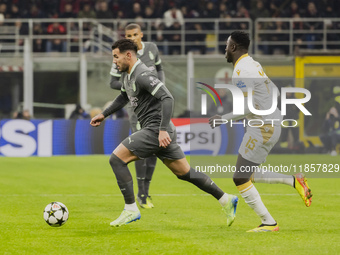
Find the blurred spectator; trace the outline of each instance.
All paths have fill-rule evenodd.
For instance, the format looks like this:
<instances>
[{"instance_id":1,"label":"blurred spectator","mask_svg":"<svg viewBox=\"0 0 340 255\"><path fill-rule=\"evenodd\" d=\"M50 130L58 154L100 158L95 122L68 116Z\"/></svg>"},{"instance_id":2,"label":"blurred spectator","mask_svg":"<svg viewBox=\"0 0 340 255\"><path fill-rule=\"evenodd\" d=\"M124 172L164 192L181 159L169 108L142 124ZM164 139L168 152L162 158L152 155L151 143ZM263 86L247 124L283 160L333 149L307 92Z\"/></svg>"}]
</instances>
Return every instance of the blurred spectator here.
<instances>
[{"instance_id":1,"label":"blurred spectator","mask_svg":"<svg viewBox=\"0 0 340 255\"><path fill-rule=\"evenodd\" d=\"M335 33L327 33L327 42L331 44L329 44L327 45L327 49L338 49L339 34ZM338 22L334 22L329 19L326 19L324 20L327 30L333 30L339 28L340 28L340 23ZM325 7L324 15L322 16L326 17L333 18L337 16L335 12L333 11L333 7L330 5L329 5Z\"/></svg>"},{"instance_id":2,"label":"blurred spectator","mask_svg":"<svg viewBox=\"0 0 340 255\"><path fill-rule=\"evenodd\" d=\"M286 1L276 0L203 0L195 1L173 0L169 1L159 0L32 0L0 0L0 13L6 19L11 18L16 19L21 17L33 19L51 17L69 18L114 19L120 20L118 24L118 32L126 26L126 21L120 21L127 18L135 19L144 27L146 23L143 19L165 18L166 32L180 30L175 22L179 23L181 29L184 24L184 19L201 17L206 18L250 18L255 19L261 17L294 17L293 30L309 30L309 33L293 34L296 49L303 47L311 49L322 48L321 43L324 38L322 33L316 33L315 30L323 29L324 24L328 31L340 29L340 22L336 22L326 19L322 22L302 22L297 19L301 17L315 18L324 17L330 18L339 17L340 1L336 0L290 0ZM195 35L186 34L185 39L197 44L195 51L206 52L198 46L199 41L209 37L205 37L201 31L215 29L215 22L209 22L191 23L187 22L184 29L198 31ZM165 35L162 22L158 21L151 23L152 39L161 44L165 39L175 43L179 38L184 39L179 35L173 36ZM230 30L243 30L250 29L247 22L232 23L220 21L219 29ZM339 33L327 33L327 49L339 49L338 42L340 38ZM275 22L268 24L262 22L261 29L272 29L279 32L285 30L285 24ZM262 36L257 40L266 41L277 41L286 40L283 33L273 33L273 37L269 36ZM280 52L276 50L283 47L261 46L264 53ZM15 24L20 27L20 35L28 34L28 23ZM37 40L36 51L42 51L42 41ZM218 39L220 43L227 34L221 31ZM84 26L84 32L92 29L87 22ZM112 21L103 25L112 27ZM220 44L220 51L224 51L224 45ZM175 46L171 51L178 52ZM47 26L42 25L42 29L46 30ZM77 29L71 26L71 31ZM189 45L184 51L189 51ZM96 13L91 7L95 6ZM62 41L57 46L63 45ZM217 40L216 36L211 40ZM321 44L316 46L317 41ZM284 53L288 51L283 48ZM75 37L74 42L78 41ZM104 38L105 41L110 41Z\"/></svg>"},{"instance_id":3,"label":"blurred spectator","mask_svg":"<svg viewBox=\"0 0 340 255\"><path fill-rule=\"evenodd\" d=\"M36 18L37 19L45 18L45 15L43 11L39 10L39 9L36 5L32 5L30 9L30 11L25 17L25 18L34 19Z\"/></svg>"},{"instance_id":4,"label":"blurred spectator","mask_svg":"<svg viewBox=\"0 0 340 255\"><path fill-rule=\"evenodd\" d=\"M11 19L21 18L21 14L20 14L18 6L14 4L11 5L11 10L9 15Z\"/></svg>"},{"instance_id":5,"label":"blurred spectator","mask_svg":"<svg viewBox=\"0 0 340 255\"><path fill-rule=\"evenodd\" d=\"M90 115L79 105L81 104L77 104L75 110L71 113L70 118L71 119L89 119L90 117Z\"/></svg>"},{"instance_id":6,"label":"blurred spectator","mask_svg":"<svg viewBox=\"0 0 340 255\"><path fill-rule=\"evenodd\" d=\"M187 44L186 49L186 53L190 51L197 51L201 54L205 54L206 50L205 41L206 35L203 31L202 25L199 23L189 23L190 27L188 27L188 30L191 30L190 33L186 34L186 38Z\"/></svg>"},{"instance_id":7,"label":"blurred spectator","mask_svg":"<svg viewBox=\"0 0 340 255\"><path fill-rule=\"evenodd\" d=\"M87 4L84 4L83 8L78 14L78 18L96 19L96 14L94 10L92 10L91 5L89 3L85 3ZM91 29L91 23L89 22L84 22L83 25L83 31L90 31Z\"/></svg>"},{"instance_id":8,"label":"blurred spectator","mask_svg":"<svg viewBox=\"0 0 340 255\"><path fill-rule=\"evenodd\" d=\"M243 4L239 4L238 7L236 14L236 17L239 18L250 18L250 15L248 11ZM240 22L242 23L239 23L238 29L244 30L248 29L248 23L244 22Z\"/></svg>"},{"instance_id":9,"label":"blurred spectator","mask_svg":"<svg viewBox=\"0 0 340 255\"><path fill-rule=\"evenodd\" d=\"M76 18L76 14L74 12L73 14L73 9L72 4L68 3L67 2L64 6L64 9L60 16L60 18Z\"/></svg>"},{"instance_id":10,"label":"blurred spectator","mask_svg":"<svg viewBox=\"0 0 340 255\"><path fill-rule=\"evenodd\" d=\"M46 52L66 52L66 43L65 39L49 39L46 43ZM63 26L58 22L54 22L54 23L49 25L47 29L47 33L52 35L65 34L66 32L66 30L64 26Z\"/></svg>"},{"instance_id":11,"label":"blurred spectator","mask_svg":"<svg viewBox=\"0 0 340 255\"><path fill-rule=\"evenodd\" d=\"M156 16L154 12L154 9L149 6L146 6L144 13L144 18L148 19L152 19L156 18Z\"/></svg>"},{"instance_id":12,"label":"blurred spectator","mask_svg":"<svg viewBox=\"0 0 340 255\"><path fill-rule=\"evenodd\" d=\"M299 14L300 16L300 10L298 5L296 1L292 1L289 7L285 12L286 13L285 16L290 17L294 17L295 14Z\"/></svg>"},{"instance_id":13,"label":"blurred spectator","mask_svg":"<svg viewBox=\"0 0 340 255\"><path fill-rule=\"evenodd\" d=\"M203 11L203 18L211 19L214 18L218 18L219 16L219 14L215 7L214 3L212 2L207 2L205 9ZM213 22L208 22L204 23L204 28L208 30L214 30L214 27L215 23Z\"/></svg>"},{"instance_id":14,"label":"blurred spectator","mask_svg":"<svg viewBox=\"0 0 340 255\"><path fill-rule=\"evenodd\" d=\"M301 20L300 15L299 13L295 13L293 16L293 30L302 30L304 29L304 25L302 21ZM301 45L303 41L303 38L304 34L300 33L294 33L294 37L293 40L298 44L295 47L295 51L298 51L299 47L299 45Z\"/></svg>"},{"instance_id":15,"label":"blurred spectator","mask_svg":"<svg viewBox=\"0 0 340 255\"><path fill-rule=\"evenodd\" d=\"M288 29L289 23L280 21L276 21L271 28L276 31L269 37L271 42L289 41L289 31ZM289 49L288 45L274 45L270 46L270 54L278 55L283 54L288 54Z\"/></svg>"},{"instance_id":16,"label":"blurred spectator","mask_svg":"<svg viewBox=\"0 0 340 255\"><path fill-rule=\"evenodd\" d=\"M89 3L85 3L81 11L79 11L78 16L78 18L83 18L94 19L96 18L96 14L94 10L92 9L90 4Z\"/></svg>"},{"instance_id":17,"label":"blurred spectator","mask_svg":"<svg viewBox=\"0 0 340 255\"><path fill-rule=\"evenodd\" d=\"M327 113L326 116L322 129L322 134L320 135L320 139L322 142L326 151L326 152L331 153L332 157L337 155L336 148L338 143L340 143L340 118L339 113L336 107L332 107Z\"/></svg>"},{"instance_id":18,"label":"blurred spectator","mask_svg":"<svg viewBox=\"0 0 340 255\"><path fill-rule=\"evenodd\" d=\"M181 49L180 45L181 39L181 35L180 31L181 29L181 25L179 22L175 21L170 27L165 28L165 32L169 32L165 34L165 37L170 44L169 47L169 54L173 55L174 54L181 54ZM177 45L174 45L175 44Z\"/></svg>"},{"instance_id":19,"label":"blurred spectator","mask_svg":"<svg viewBox=\"0 0 340 255\"><path fill-rule=\"evenodd\" d=\"M161 0L157 0L150 3L150 4L152 3L155 13L155 16L158 18L163 18L163 16L165 11L164 7L165 9L165 2Z\"/></svg>"},{"instance_id":20,"label":"blurred spectator","mask_svg":"<svg viewBox=\"0 0 340 255\"><path fill-rule=\"evenodd\" d=\"M31 118L31 114L30 116L29 110L26 109L22 111L17 111L13 112L13 119L19 119L30 120Z\"/></svg>"},{"instance_id":21,"label":"blurred spectator","mask_svg":"<svg viewBox=\"0 0 340 255\"><path fill-rule=\"evenodd\" d=\"M9 13L7 13L7 5L3 3L0 3L0 14L2 14L4 18L8 19L9 17Z\"/></svg>"},{"instance_id":22,"label":"blurred spectator","mask_svg":"<svg viewBox=\"0 0 340 255\"><path fill-rule=\"evenodd\" d=\"M46 50L46 40L40 39L34 39L33 42L33 52L45 52ZM43 30L40 23L34 23L33 28L33 35L41 35L43 34Z\"/></svg>"},{"instance_id":23,"label":"blurred spectator","mask_svg":"<svg viewBox=\"0 0 340 255\"><path fill-rule=\"evenodd\" d=\"M112 11L108 9L108 5L106 1L103 1L99 2L98 8L99 8L97 12L96 13L96 18L99 19L113 19L114 17Z\"/></svg>"},{"instance_id":24,"label":"blurred spectator","mask_svg":"<svg viewBox=\"0 0 340 255\"><path fill-rule=\"evenodd\" d=\"M313 43L320 40L322 36L316 33L312 33L314 32L314 30L322 28L322 22L305 22L305 25L308 30L309 28L310 33L306 34L305 38L308 43L307 46L307 48L311 49L318 48L321 46L317 46ZM309 2L308 4L307 11L305 15L308 18L316 18L320 17L318 10L317 10L314 2Z\"/></svg>"},{"instance_id":25,"label":"blurred spectator","mask_svg":"<svg viewBox=\"0 0 340 255\"><path fill-rule=\"evenodd\" d=\"M79 50L79 39L78 34L79 30L77 25L79 24L72 22L68 22L70 23L63 23L62 25L66 27L70 30L69 33L71 33L72 36L70 40L70 41L67 42L71 44L69 46L71 52L78 52ZM78 16L73 12L73 6L71 3L67 2L64 6L64 11L61 15L60 18L66 19L75 18Z\"/></svg>"},{"instance_id":26,"label":"blurred spectator","mask_svg":"<svg viewBox=\"0 0 340 255\"><path fill-rule=\"evenodd\" d=\"M74 13L78 13L80 9L80 1L82 0L60 0L59 10L59 14L60 13L62 14L65 10L66 5L71 5L71 8L72 9ZM70 7L68 7L66 8L70 8Z\"/></svg>"},{"instance_id":27,"label":"blurred spectator","mask_svg":"<svg viewBox=\"0 0 340 255\"><path fill-rule=\"evenodd\" d=\"M232 17L229 15L227 15L224 22L220 22L219 26L220 26L219 43L219 52L223 54L225 53L226 43L227 40L231 32L238 29L237 24L232 22Z\"/></svg>"},{"instance_id":28,"label":"blurred spectator","mask_svg":"<svg viewBox=\"0 0 340 255\"><path fill-rule=\"evenodd\" d=\"M142 18L144 16L142 10L140 3L136 2L133 4L132 11L129 11L129 15L128 13L127 18L131 19Z\"/></svg>"},{"instance_id":29,"label":"blurred spectator","mask_svg":"<svg viewBox=\"0 0 340 255\"><path fill-rule=\"evenodd\" d=\"M164 23L160 23L156 28L156 33L155 38L152 39L156 42L156 43L158 47L160 52L165 55L169 54L168 53L168 48L165 44L165 35L164 37L163 32L165 28L165 27Z\"/></svg>"},{"instance_id":30,"label":"blurred spectator","mask_svg":"<svg viewBox=\"0 0 340 255\"><path fill-rule=\"evenodd\" d=\"M238 8L237 9L236 15L234 15L238 18L250 18L250 15L248 11L245 7L244 5L240 4Z\"/></svg>"},{"instance_id":31,"label":"blurred spectator","mask_svg":"<svg viewBox=\"0 0 340 255\"><path fill-rule=\"evenodd\" d=\"M236 9L236 4L237 4L239 3L233 0L221 0L220 3L221 4L222 4L226 5L227 9L228 10L230 15L235 15Z\"/></svg>"},{"instance_id":32,"label":"blurred spectator","mask_svg":"<svg viewBox=\"0 0 340 255\"><path fill-rule=\"evenodd\" d=\"M222 18L226 18L229 14L229 10L227 9L227 5L223 3L222 2L219 6L219 17Z\"/></svg>"},{"instance_id":33,"label":"blurred spectator","mask_svg":"<svg viewBox=\"0 0 340 255\"><path fill-rule=\"evenodd\" d=\"M268 35L266 34L258 34L256 38L255 39L257 42L262 43L258 45L258 49L260 52L260 54L269 54L270 47L269 46L267 43L263 43L266 42L268 39ZM259 30L265 29L263 27L263 22L258 22L257 25L256 29Z\"/></svg>"},{"instance_id":34,"label":"blurred spectator","mask_svg":"<svg viewBox=\"0 0 340 255\"><path fill-rule=\"evenodd\" d=\"M257 18L266 18L270 16L269 13L269 12L264 6L264 4L262 0L258 0L255 8L251 10L250 15L253 20L255 20Z\"/></svg>"},{"instance_id":35,"label":"blurred spectator","mask_svg":"<svg viewBox=\"0 0 340 255\"><path fill-rule=\"evenodd\" d=\"M165 12L163 16L165 24L166 27L169 28L174 25L175 22L179 24L179 26L182 26L184 23L184 21L182 13L177 7L174 3L171 8ZM178 25L174 26L177 27L178 27Z\"/></svg>"},{"instance_id":36,"label":"blurred spectator","mask_svg":"<svg viewBox=\"0 0 340 255\"><path fill-rule=\"evenodd\" d=\"M46 17L52 18L55 13L59 13L58 12L60 5L60 0L41 0L43 1L39 1L39 7L43 10L44 10ZM22 7L23 6L19 7L22 8ZM23 2L22 0L21 2Z\"/></svg>"},{"instance_id":37,"label":"blurred spectator","mask_svg":"<svg viewBox=\"0 0 340 255\"><path fill-rule=\"evenodd\" d=\"M204 10L203 11L203 18L217 18L219 17L219 13L215 6L213 2L209 1L206 5Z\"/></svg>"},{"instance_id":38,"label":"blurred spectator","mask_svg":"<svg viewBox=\"0 0 340 255\"><path fill-rule=\"evenodd\" d=\"M273 0L270 2L269 9L269 16L272 17L279 17L280 15L280 9L279 9L277 4L275 0Z\"/></svg>"},{"instance_id":39,"label":"blurred spectator","mask_svg":"<svg viewBox=\"0 0 340 255\"><path fill-rule=\"evenodd\" d=\"M187 19L192 18L199 18L200 16L200 14L195 10L194 9L190 10L189 10L187 6L182 6L181 9L181 13L182 11L183 18Z\"/></svg>"},{"instance_id":40,"label":"blurred spectator","mask_svg":"<svg viewBox=\"0 0 340 255\"><path fill-rule=\"evenodd\" d=\"M338 16L331 5L327 5L325 9L322 16L324 17L333 18L337 17Z\"/></svg>"}]
</instances>

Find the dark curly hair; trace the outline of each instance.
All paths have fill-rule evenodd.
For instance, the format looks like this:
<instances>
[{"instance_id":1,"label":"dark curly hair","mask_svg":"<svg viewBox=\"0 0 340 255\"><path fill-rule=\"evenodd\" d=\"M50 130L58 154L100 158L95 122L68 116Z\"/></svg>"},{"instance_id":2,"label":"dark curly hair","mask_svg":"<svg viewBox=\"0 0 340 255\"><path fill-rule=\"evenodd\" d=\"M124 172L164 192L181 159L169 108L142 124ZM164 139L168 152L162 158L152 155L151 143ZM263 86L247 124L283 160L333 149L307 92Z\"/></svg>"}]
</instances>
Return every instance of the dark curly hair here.
<instances>
[{"instance_id":1,"label":"dark curly hair","mask_svg":"<svg viewBox=\"0 0 340 255\"><path fill-rule=\"evenodd\" d=\"M121 53L125 52L129 50L134 51L137 55L138 48L137 46L132 40L128 39L119 39L121 40L117 40L112 46L112 50L118 48Z\"/></svg>"},{"instance_id":2,"label":"dark curly hair","mask_svg":"<svg viewBox=\"0 0 340 255\"><path fill-rule=\"evenodd\" d=\"M250 43L249 34L242 31L235 31L231 33L231 39L241 48L248 50Z\"/></svg>"}]
</instances>

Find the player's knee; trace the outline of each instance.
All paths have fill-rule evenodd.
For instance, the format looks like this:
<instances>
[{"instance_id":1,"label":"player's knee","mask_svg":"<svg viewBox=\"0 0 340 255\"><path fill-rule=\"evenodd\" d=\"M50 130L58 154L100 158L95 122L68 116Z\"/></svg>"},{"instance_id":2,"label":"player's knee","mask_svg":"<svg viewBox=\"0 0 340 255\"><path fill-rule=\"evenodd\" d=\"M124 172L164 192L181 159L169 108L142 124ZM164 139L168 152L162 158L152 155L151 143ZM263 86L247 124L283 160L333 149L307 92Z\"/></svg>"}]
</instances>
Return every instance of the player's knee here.
<instances>
[{"instance_id":1,"label":"player's knee","mask_svg":"<svg viewBox=\"0 0 340 255\"><path fill-rule=\"evenodd\" d=\"M247 176L243 173L238 171L236 171L233 176L233 180L236 186L242 185L243 184L249 181L250 179L251 178Z\"/></svg>"},{"instance_id":2,"label":"player's knee","mask_svg":"<svg viewBox=\"0 0 340 255\"><path fill-rule=\"evenodd\" d=\"M125 165L126 165L123 161L114 154L112 153L110 157L109 162L113 170L114 171L118 170L121 167Z\"/></svg>"}]
</instances>

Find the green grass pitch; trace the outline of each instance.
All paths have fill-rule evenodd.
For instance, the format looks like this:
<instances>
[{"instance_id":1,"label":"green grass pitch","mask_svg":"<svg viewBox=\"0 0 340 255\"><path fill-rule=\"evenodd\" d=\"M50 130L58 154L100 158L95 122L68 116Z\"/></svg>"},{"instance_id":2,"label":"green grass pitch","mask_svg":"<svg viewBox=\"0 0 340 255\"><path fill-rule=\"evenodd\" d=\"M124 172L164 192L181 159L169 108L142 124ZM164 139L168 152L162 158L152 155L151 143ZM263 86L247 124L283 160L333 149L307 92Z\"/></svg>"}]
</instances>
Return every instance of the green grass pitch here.
<instances>
[{"instance_id":1,"label":"green grass pitch","mask_svg":"<svg viewBox=\"0 0 340 255\"><path fill-rule=\"evenodd\" d=\"M282 185L256 184L265 204L280 226L279 233L245 233L260 224L259 219L240 197L236 220L231 227L226 227L226 219L219 204L213 197L206 195L191 184L178 180L159 160L150 189L155 208L148 210L141 209L142 217L140 221L118 228L110 227L109 223L121 214L124 203L108 161L108 156L62 156L47 158L0 158L0 254L340 254L340 178L308 178L314 195L311 207L307 208L293 187ZM68 207L70 214L68 222L60 228L53 228L44 223L43 212L46 205L53 201L60 201ZM340 163L339 157L332 157L325 155L270 155L267 163ZM227 193L239 194L230 178L215 178L214 181ZM234 164L236 160L236 156L225 156L218 159ZM134 177L134 164L129 164L131 171Z\"/></svg>"}]
</instances>

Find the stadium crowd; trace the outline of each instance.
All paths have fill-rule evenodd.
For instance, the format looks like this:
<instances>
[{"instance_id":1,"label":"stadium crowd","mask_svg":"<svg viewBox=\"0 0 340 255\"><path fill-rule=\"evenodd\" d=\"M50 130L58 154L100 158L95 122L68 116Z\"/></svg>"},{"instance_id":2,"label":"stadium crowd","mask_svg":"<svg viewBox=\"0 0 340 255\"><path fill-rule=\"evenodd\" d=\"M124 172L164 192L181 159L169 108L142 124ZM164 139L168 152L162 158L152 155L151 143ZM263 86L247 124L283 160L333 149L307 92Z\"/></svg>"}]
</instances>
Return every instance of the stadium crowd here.
<instances>
[{"instance_id":1,"label":"stadium crowd","mask_svg":"<svg viewBox=\"0 0 340 255\"><path fill-rule=\"evenodd\" d=\"M332 0L289 0L285 1L275 0L201 0L195 1L173 0L168 1L160 0L29 0L0 0L0 25L5 19L27 18L31 19L48 18L75 18L112 19L120 20L128 19L141 25L144 30L145 26L144 19L159 19L152 23L153 36L152 40L156 42L181 42L183 36L178 32L184 24L184 19L199 18L223 18L227 21L219 23L219 30L224 31L242 29L248 29L248 23L243 22L235 23L230 21L234 18L248 18L252 19L270 17L284 17L297 19L292 28L309 30L311 33L303 33L294 35L294 41L299 42L308 41L312 42L322 39L322 34L314 33L313 30L323 29L323 22L300 22L297 18L339 17L340 1ZM195 47L186 48L186 52L194 48L204 55L207 50L206 44L199 43L208 40L207 30L214 30L214 23L206 22L185 22L185 29L194 31L185 35L185 40ZM289 23L277 21L270 23L259 23L260 28L276 31L269 36L268 34L259 36L258 41L288 41L289 34L281 31L289 29ZM62 40L34 40L34 52L66 51L66 42ZM62 23L55 22L47 25L34 23L34 34L66 34L66 26ZM263 45L259 49L266 54L288 54L288 46L274 47ZM165 54L173 54L180 53L179 46L171 46L160 50ZM340 22L327 24L328 28L340 29ZM327 39L333 41L339 40L339 34L330 34ZM28 34L28 26L21 26L20 34ZM224 41L228 34L220 32L218 41ZM123 32L123 27L128 23L122 22L118 30ZM92 30L90 25L84 24L84 30ZM306 48L319 48L312 43ZM219 46L220 53L224 51L224 45ZM76 46L71 51L79 51ZM71 29L78 29L73 27Z\"/></svg>"},{"instance_id":2,"label":"stadium crowd","mask_svg":"<svg viewBox=\"0 0 340 255\"><path fill-rule=\"evenodd\" d=\"M294 17L297 13L301 17L339 17L339 14L340 2L335 0L292 0L288 1L272 0L240 0L236 1L226 0L203 0L195 1L173 0L168 1L160 0L32 0L28 1L24 0L0 0L0 11L6 19L13 18L93 18L101 19L122 18L130 19L141 18L167 18L166 25L167 27L171 25L170 18L176 18L180 20L183 18L214 18L239 17L249 17L253 19L260 17Z\"/></svg>"}]
</instances>

